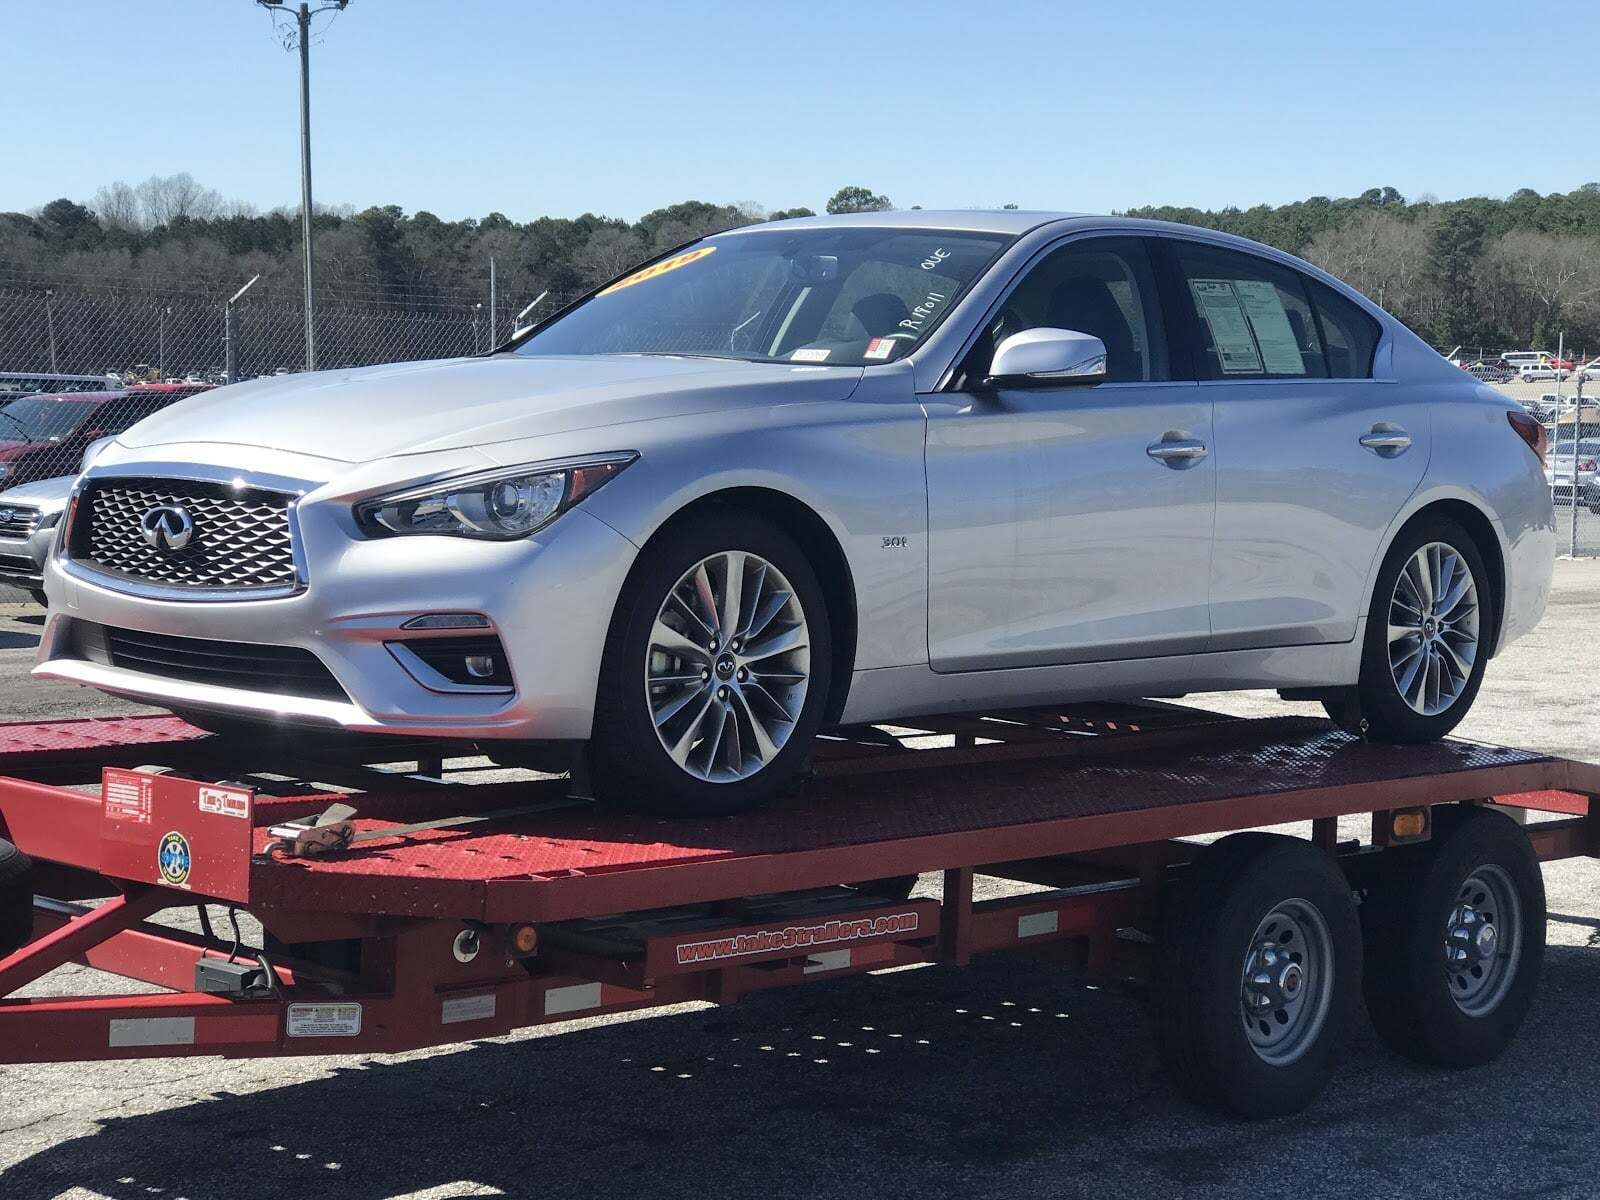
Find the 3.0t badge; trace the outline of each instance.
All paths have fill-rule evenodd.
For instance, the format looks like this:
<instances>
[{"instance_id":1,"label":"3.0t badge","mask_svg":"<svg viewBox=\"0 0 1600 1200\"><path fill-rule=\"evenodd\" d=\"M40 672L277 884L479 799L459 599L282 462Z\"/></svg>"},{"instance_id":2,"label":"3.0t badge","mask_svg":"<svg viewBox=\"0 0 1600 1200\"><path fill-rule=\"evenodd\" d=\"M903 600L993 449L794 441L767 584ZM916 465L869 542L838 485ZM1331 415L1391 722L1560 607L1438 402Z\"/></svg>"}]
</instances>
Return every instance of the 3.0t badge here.
<instances>
[{"instance_id":1,"label":"3.0t badge","mask_svg":"<svg viewBox=\"0 0 1600 1200\"><path fill-rule=\"evenodd\" d=\"M187 510L177 505L164 505L150 508L141 515L139 523L142 536L151 547L169 552L181 551L189 544L194 532L194 521Z\"/></svg>"}]
</instances>

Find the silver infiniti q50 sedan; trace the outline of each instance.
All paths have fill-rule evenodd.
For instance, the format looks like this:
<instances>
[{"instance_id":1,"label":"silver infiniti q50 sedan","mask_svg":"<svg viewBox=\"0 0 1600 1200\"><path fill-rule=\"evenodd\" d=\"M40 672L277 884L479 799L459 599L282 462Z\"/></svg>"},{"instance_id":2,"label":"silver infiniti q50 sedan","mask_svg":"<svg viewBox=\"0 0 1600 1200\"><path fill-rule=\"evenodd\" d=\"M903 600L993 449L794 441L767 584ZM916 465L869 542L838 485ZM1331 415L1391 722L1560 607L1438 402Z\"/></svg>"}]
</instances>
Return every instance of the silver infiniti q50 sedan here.
<instances>
[{"instance_id":1,"label":"silver infiniti q50 sedan","mask_svg":"<svg viewBox=\"0 0 1600 1200\"><path fill-rule=\"evenodd\" d=\"M1339 722L1397 742L1438 738L1470 707L1490 656L1539 620L1551 580L1554 534L1538 424L1341 283L1288 254L1210 231L1138 220L1040 214L915 212L775 222L706 238L645 264L486 356L254 381L191 398L137 424L100 451L78 484L45 575L51 610L35 673L161 704L205 724L269 723L473 741L504 762L585 764L597 794L664 812L727 813L767 800L795 778L819 728L939 711L1254 687L1323 702Z\"/></svg>"}]
</instances>

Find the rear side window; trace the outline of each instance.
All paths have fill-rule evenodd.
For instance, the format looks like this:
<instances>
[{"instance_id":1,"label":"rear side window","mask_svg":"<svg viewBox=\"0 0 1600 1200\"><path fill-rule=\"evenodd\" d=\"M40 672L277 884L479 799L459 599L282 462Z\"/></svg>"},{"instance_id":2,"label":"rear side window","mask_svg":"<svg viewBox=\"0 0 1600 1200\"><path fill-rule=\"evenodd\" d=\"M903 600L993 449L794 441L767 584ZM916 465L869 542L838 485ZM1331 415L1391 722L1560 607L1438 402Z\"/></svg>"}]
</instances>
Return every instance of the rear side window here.
<instances>
[{"instance_id":1,"label":"rear side window","mask_svg":"<svg viewBox=\"0 0 1600 1200\"><path fill-rule=\"evenodd\" d=\"M1308 280L1310 297L1320 319L1329 376L1336 378L1371 378L1374 354L1381 330L1377 322L1355 304L1326 285L1316 280Z\"/></svg>"},{"instance_id":2,"label":"rear side window","mask_svg":"<svg viewBox=\"0 0 1600 1200\"><path fill-rule=\"evenodd\" d=\"M1329 374L1321 334L1305 289L1306 280L1296 272L1255 256L1193 243L1179 243L1177 257L1181 278L1195 313L1201 379L1324 378Z\"/></svg>"}]
</instances>

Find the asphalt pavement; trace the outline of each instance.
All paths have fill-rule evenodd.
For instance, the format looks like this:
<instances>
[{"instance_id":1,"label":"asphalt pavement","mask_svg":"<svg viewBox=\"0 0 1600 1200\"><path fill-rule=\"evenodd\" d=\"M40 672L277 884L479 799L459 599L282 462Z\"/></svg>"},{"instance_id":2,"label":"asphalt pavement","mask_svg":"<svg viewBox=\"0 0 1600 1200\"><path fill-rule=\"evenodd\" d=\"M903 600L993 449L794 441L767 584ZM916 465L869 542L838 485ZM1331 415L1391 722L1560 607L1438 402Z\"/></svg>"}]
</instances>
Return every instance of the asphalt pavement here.
<instances>
[{"instance_id":1,"label":"asphalt pavement","mask_svg":"<svg viewBox=\"0 0 1600 1200\"><path fill-rule=\"evenodd\" d=\"M1312 1110L1293 1118L1242 1125L1195 1112L1172 1093L1158 1070L1139 989L1088 986L1051 964L1005 954L959 969L924 967L752 996L725 1010L691 1004L649 1015L603 1018L411 1055L228 1062L210 1059L0 1068L0 1198L372 1199L470 1196L871 1197L1331 1197L1594 1196L1600 1193L1600 1019L1600 865L1584 861L1549 866L1550 948L1533 1017L1500 1062L1460 1074L1417 1068L1385 1051L1364 1021L1351 1036L1339 1075ZM1494 661L1464 735L1600 761L1600 562L1558 563L1557 587L1546 623ZM25 681L37 610L0 609L0 687L7 719L137 710L69 687ZM35 985L32 994L128 990L126 985L80 968L65 968ZM1241 713L1309 711L1262 694L1190 699Z\"/></svg>"}]
</instances>

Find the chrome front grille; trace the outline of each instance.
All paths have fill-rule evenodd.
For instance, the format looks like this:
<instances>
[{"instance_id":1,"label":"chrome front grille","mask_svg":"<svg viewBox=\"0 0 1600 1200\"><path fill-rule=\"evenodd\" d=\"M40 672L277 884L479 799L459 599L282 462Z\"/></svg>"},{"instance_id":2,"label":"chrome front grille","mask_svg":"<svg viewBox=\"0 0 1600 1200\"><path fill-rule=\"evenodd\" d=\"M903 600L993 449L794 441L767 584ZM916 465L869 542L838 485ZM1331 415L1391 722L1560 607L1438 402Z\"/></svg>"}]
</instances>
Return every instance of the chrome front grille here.
<instances>
[{"instance_id":1,"label":"chrome front grille","mask_svg":"<svg viewBox=\"0 0 1600 1200\"><path fill-rule=\"evenodd\" d=\"M298 585L291 535L290 506L294 497L284 492L217 482L176 479L107 477L88 481L78 499L69 544L69 557L83 566L103 574L174 590L213 591L285 591ZM192 521L192 533L181 549L148 540L140 522L151 510L165 507L182 509Z\"/></svg>"},{"instance_id":2,"label":"chrome front grille","mask_svg":"<svg viewBox=\"0 0 1600 1200\"><path fill-rule=\"evenodd\" d=\"M0 537L15 538L26 538L37 528L40 518L40 510L30 506L18 504L0 504Z\"/></svg>"}]
</instances>

